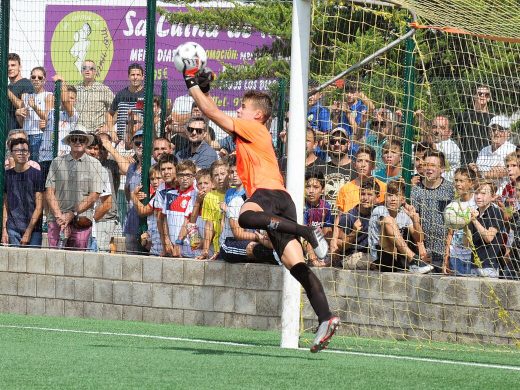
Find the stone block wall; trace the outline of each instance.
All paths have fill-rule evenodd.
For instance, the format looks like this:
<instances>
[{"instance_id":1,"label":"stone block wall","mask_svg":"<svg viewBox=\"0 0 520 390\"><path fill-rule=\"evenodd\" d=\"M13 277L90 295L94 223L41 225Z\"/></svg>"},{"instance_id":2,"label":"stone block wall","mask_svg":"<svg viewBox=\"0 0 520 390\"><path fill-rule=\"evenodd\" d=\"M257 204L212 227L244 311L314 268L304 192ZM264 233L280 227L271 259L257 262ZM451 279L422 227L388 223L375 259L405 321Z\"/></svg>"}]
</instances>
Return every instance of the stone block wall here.
<instances>
[{"instance_id":1,"label":"stone block wall","mask_svg":"<svg viewBox=\"0 0 520 390\"><path fill-rule=\"evenodd\" d=\"M223 262L74 252L53 250L33 250L14 248L0 248L0 312L39 315L125 320L276 330L280 328L281 303L283 276L281 267L257 264L228 264ZM331 269L314 269L324 285L331 307L342 319L341 333L366 337L490 343L512 343L520 337L520 282L499 280L447 277L435 275L389 274ZM305 329L316 327L316 318L304 294L303 316Z\"/></svg>"}]
</instances>

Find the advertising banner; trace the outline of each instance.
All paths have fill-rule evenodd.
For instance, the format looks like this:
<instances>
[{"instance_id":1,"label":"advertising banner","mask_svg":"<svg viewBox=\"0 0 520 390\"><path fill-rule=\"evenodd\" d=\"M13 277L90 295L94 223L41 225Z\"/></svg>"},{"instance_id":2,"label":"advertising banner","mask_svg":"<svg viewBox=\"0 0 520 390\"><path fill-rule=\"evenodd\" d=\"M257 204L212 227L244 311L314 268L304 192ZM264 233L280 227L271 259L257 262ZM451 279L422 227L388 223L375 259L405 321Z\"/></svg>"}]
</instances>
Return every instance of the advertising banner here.
<instances>
[{"instance_id":1,"label":"advertising banner","mask_svg":"<svg viewBox=\"0 0 520 390\"><path fill-rule=\"evenodd\" d=\"M98 81L104 82L116 92L126 86L128 66L132 63L141 63L144 69L146 37L146 7L122 6L101 6L47 5L45 16L45 56L44 65L48 73L49 81L56 72L72 83L81 81L81 64L87 59L95 62L98 69ZM173 64L173 51L179 44L190 41L198 42L208 53L208 66L218 74L223 68L223 63L238 65L251 60L255 49L273 42L270 36L256 32L252 33L242 33L215 29L207 30L195 25L173 25L166 21L164 16L156 15L156 30L155 69L156 91L159 91L160 80L166 78L170 87L178 90L182 88L182 77ZM239 105L239 98L243 91L249 89L267 90L270 80L243 80L233 84L228 91L215 91L216 102L222 109L232 110ZM169 7L168 12L184 12L183 7Z\"/></svg>"}]
</instances>

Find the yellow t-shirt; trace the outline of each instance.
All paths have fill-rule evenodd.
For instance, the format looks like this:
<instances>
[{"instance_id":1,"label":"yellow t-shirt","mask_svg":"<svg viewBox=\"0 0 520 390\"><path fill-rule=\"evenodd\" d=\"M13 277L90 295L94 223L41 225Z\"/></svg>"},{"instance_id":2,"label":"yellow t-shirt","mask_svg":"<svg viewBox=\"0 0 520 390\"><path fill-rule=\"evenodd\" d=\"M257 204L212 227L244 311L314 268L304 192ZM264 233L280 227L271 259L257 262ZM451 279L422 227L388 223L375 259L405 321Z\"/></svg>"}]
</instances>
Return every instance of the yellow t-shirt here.
<instances>
[{"instance_id":1,"label":"yellow t-shirt","mask_svg":"<svg viewBox=\"0 0 520 390\"><path fill-rule=\"evenodd\" d=\"M337 208L344 212L348 212L360 203L360 187L356 184L355 180L351 180L351 181L345 184L340 188L336 202ZM386 184L378 179L374 178L375 182L377 182L380 188L380 193L378 199L378 203L383 203L386 190Z\"/></svg>"},{"instance_id":2,"label":"yellow t-shirt","mask_svg":"<svg viewBox=\"0 0 520 390\"><path fill-rule=\"evenodd\" d=\"M213 222L214 235L213 240L213 247L215 252L219 251L219 238L221 233L222 227L221 221L224 215L220 207L220 203L224 202L225 196L225 192L220 192L216 190L213 190L206 194L204 198L201 215L202 219Z\"/></svg>"}]
</instances>

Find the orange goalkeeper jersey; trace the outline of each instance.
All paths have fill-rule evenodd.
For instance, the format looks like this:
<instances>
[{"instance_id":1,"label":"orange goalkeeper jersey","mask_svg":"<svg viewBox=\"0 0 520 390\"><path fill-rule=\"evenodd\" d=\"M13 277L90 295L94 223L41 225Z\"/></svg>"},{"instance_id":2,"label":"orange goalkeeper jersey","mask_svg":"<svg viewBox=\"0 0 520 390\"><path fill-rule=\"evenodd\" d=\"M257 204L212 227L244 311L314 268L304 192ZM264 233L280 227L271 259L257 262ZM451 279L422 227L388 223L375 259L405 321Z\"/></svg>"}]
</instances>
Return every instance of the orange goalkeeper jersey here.
<instances>
[{"instance_id":1,"label":"orange goalkeeper jersey","mask_svg":"<svg viewBox=\"0 0 520 390\"><path fill-rule=\"evenodd\" d=\"M256 121L233 118L235 138L237 162L237 172L245 188L247 195L251 196L257 189L262 188L276 190L286 190L284 184L283 178L280 172L276 156L272 145L271 136L268 130L264 125Z\"/></svg>"}]
</instances>

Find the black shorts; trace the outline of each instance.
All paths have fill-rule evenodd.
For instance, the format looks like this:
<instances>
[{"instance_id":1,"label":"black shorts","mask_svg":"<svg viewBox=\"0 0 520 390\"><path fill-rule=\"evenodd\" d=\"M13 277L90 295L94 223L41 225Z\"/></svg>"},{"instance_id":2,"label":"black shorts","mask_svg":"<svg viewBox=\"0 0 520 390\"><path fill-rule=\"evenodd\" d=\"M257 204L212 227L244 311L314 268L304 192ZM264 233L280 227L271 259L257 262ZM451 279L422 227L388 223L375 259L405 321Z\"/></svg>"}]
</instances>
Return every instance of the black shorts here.
<instances>
[{"instance_id":1,"label":"black shorts","mask_svg":"<svg viewBox=\"0 0 520 390\"><path fill-rule=\"evenodd\" d=\"M272 250L258 243L254 248L253 251L254 258L248 258L246 248L252 242L249 240L238 240L233 237L227 237L220 248L220 255L224 261L232 263L242 263L249 262L273 264L279 264L274 255Z\"/></svg>"},{"instance_id":2,"label":"black shorts","mask_svg":"<svg viewBox=\"0 0 520 390\"><path fill-rule=\"evenodd\" d=\"M246 203L251 202L259 205L266 213L281 217L291 221L297 224L297 218L295 205L290 195L286 191L280 190L257 189L250 198L246 200ZM284 233L276 231L267 230L267 233L272 243L274 249L280 258L282 257L284 249L289 242L295 239L300 243L298 235Z\"/></svg>"}]
</instances>

